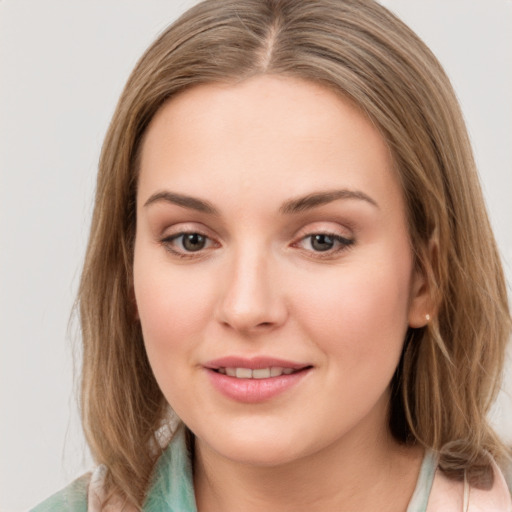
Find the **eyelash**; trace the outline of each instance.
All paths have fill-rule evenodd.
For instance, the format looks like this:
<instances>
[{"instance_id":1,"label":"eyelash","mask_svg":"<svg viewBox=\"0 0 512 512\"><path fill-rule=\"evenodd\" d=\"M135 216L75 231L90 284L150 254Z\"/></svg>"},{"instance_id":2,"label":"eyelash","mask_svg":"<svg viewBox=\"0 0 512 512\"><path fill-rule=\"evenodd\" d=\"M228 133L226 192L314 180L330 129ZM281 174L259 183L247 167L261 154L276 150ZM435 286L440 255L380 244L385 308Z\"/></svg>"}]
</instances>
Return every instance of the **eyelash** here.
<instances>
[{"instance_id":1,"label":"eyelash","mask_svg":"<svg viewBox=\"0 0 512 512\"><path fill-rule=\"evenodd\" d=\"M309 244L313 244L313 237L318 236L322 236L330 238L335 244L339 244L337 248L329 249L322 251L307 250L307 252L313 253L315 258L325 259L333 257L342 252L349 250L354 245L355 241L354 239L347 238L335 233L323 231L319 231L304 236L297 242L292 245L297 246L308 239L310 240Z\"/></svg>"},{"instance_id":2,"label":"eyelash","mask_svg":"<svg viewBox=\"0 0 512 512\"><path fill-rule=\"evenodd\" d=\"M305 251L314 254L314 258L326 259L348 250L354 245L355 241L354 239L347 238L335 233L320 231L302 236L299 241L292 244L293 247L297 247L309 238L311 244L314 236L323 236L331 239L340 246L335 249L328 249L324 251L319 251L303 249ZM181 239L183 245L183 237L190 235L198 235L211 243L216 244L210 237L199 231L185 231L162 238L161 243L167 251L176 256L183 259L197 258L203 256L205 252L208 248L202 248L195 251L177 250L172 247L176 240Z\"/></svg>"}]
</instances>

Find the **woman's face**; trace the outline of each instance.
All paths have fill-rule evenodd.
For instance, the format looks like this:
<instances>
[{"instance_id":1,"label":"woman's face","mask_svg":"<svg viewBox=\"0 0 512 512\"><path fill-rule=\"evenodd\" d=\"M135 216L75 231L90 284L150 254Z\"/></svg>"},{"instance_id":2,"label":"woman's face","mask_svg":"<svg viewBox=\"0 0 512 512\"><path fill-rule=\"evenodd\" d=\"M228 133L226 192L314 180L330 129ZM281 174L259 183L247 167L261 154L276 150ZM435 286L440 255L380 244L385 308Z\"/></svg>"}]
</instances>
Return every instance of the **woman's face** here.
<instances>
[{"instance_id":1,"label":"woman's face","mask_svg":"<svg viewBox=\"0 0 512 512\"><path fill-rule=\"evenodd\" d=\"M142 149L138 194L134 270L135 296L148 357L161 390L176 413L195 434L201 446L228 459L260 465L279 464L319 452L340 443L354 443L386 432L389 384L399 360L407 327L424 325L426 285L414 268L402 195L388 148L375 126L352 105L321 86L296 79L262 76L234 85L203 85L186 91L163 106L149 125Z\"/></svg>"}]
</instances>

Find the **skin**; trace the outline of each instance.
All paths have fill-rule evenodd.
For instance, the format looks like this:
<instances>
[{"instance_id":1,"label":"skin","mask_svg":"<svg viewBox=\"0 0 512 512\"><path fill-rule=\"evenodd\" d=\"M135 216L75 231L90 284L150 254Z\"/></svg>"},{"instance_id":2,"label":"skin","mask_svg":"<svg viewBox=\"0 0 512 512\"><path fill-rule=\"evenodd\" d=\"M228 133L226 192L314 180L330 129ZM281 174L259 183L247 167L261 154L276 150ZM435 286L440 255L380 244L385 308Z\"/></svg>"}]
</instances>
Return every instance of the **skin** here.
<instances>
[{"instance_id":1,"label":"skin","mask_svg":"<svg viewBox=\"0 0 512 512\"><path fill-rule=\"evenodd\" d=\"M137 202L137 223L134 263L134 291L147 353L156 378L168 402L196 436L194 483L199 511L306 510L405 510L415 485L422 456L421 450L396 444L387 430L389 383L397 365L408 326L423 326L428 309L426 279L415 270L402 194L387 145L374 125L352 104L321 86L296 79L261 75L236 85L203 85L190 89L165 104L152 120L143 142ZM313 366L297 385L266 402L250 404L230 400L212 386L203 365L209 360L232 355L241 357L272 356ZM282 213L283 205L301 196L333 190L348 190L351 194L294 213ZM162 193L180 194L206 201L216 210L214 214L171 202ZM183 232L198 233L205 237L205 246L196 252L183 245ZM311 235L327 233L336 237L328 251L319 251Z\"/></svg>"}]
</instances>

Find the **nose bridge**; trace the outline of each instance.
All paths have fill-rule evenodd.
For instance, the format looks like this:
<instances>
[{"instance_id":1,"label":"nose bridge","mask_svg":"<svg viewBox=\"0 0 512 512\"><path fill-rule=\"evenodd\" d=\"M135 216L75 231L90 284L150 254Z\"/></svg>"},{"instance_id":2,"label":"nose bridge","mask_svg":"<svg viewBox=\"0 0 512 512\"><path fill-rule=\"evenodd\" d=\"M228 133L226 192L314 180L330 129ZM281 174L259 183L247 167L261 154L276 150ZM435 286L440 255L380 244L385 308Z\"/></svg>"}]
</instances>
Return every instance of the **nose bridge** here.
<instances>
[{"instance_id":1,"label":"nose bridge","mask_svg":"<svg viewBox=\"0 0 512 512\"><path fill-rule=\"evenodd\" d=\"M275 279L275 263L270 253L254 240L250 240L234 249L227 265L224 292L220 302L220 320L225 324L239 331L247 331L267 329L280 325L286 316L286 312L282 294Z\"/></svg>"}]
</instances>

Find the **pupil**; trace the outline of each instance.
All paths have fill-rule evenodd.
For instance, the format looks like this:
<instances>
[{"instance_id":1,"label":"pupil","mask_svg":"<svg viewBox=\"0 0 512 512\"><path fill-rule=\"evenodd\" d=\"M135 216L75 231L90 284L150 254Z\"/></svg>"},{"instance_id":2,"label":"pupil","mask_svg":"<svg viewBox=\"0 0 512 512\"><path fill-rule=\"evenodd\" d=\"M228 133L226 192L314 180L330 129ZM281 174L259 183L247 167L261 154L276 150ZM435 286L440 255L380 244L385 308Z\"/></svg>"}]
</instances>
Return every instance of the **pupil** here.
<instances>
[{"instance_id":1,"label":"pupil","mask_svg":"<svg viewBox=\"0 0 512 512\"><path fill-rule=\"evenodd\" d=\"M333 247L334 243L333 237L327 235L321 234L312 236L312 247L317 251L327 251Z\"/></svg>"},{"instance_id":2,"label":"pupil","mask_svg":"<svg viewBox=\"0 0 512 512\"><path fill-rule=\"evenodd\" d=\"M184 235L183 243L183 247L188 251L197 251L205 247L205 237L197 233L192 233Z\"/></svg>"}]
</instances>

